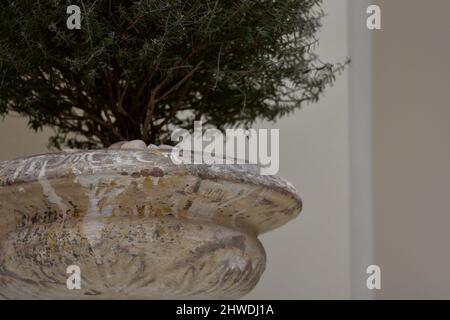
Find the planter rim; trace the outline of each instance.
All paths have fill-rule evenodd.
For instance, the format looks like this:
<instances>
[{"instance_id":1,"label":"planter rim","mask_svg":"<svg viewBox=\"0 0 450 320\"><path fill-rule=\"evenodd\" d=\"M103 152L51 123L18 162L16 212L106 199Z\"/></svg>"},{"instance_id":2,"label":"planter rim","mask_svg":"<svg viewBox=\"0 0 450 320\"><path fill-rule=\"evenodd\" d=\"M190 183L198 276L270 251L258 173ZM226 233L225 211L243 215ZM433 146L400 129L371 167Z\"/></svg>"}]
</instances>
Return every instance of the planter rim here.
<instances>
[{"instance_id":1,"label":"planter rim","mask_svg":"<svg viewBox=\"0 0 450 320\"><path fill-rule=\"evenodd\" d=\"M297 216L302 208L302 202L295 188L287 181L277 176L259 175L259 165L249 164L174 164L169 156L170 152L155 150L115 150L101 149L96 150L47 153L0 162L0 188L18 187L24 184L38 183L43 179L54 182L93 176L106 177L113 179L134 179L149 178L154 180L177 176L186 179L197 178L201 181L207 181L220 184L228 184L230 189L242 187L246 187L243 197L250 196L258 198L253 202L246 202L246 207L240 209L251 209L257 204L253 203L258 201L258 215L266 215L268 222L263 226L254 221L247 224L259 234L276 228L286 223ZM226 194L222 202L230 201ZM277 200L271 204L271 197ZM252 221L252 216L247 218ZM213 199L209 205L213 205ZM269 193L269 197L264 196Z\"/></svg>"}]
</instances>

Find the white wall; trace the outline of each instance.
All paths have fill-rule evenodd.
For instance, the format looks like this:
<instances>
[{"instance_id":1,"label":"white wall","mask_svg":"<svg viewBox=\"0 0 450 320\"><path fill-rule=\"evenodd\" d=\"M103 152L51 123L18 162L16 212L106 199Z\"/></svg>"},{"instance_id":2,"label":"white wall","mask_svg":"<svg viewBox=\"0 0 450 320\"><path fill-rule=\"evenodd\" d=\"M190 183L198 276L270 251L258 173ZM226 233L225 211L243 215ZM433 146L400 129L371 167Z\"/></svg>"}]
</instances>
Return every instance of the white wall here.
<instances>
[{"instance_id":1,"label":"white wall","mask_svg":"<svg viewBox=\"0 0 450 320\"><path fill-rule=\"evenodd\" d=\"M374 229L373 190L373 158L372 116L373 112L372 91L372 36L374 32L366 29L367 9L371 0L349 0L348 4L349 22L349 49L352 62L349 68L349 131L350 153L350 246L351 256L350 263L352 299L374 299L374 292L367 289L366 282L368 276L366 272L368 266L375 264L374 257Z\"/></svg>"}]
</instances>

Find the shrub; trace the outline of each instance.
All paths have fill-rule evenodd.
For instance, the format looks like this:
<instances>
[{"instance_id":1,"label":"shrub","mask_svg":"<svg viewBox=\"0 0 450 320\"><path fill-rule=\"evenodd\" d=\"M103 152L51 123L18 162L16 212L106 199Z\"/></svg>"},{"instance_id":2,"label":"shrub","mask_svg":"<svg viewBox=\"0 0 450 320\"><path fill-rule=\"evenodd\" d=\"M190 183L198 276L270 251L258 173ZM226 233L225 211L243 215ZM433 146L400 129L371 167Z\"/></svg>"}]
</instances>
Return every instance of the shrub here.
<instances>
[{"instance_id":1,"label":"shrub","mask_svg":"<svg viewBox=\"0 0 450 320\"><path fill-rule=\"evenodd\" d=\"M314 52L322 15L321 0L98 0L94 1L22 0L7 0L0 11L0 115L14 112L28 118L30 127L36 130L48 125L56 130L49 144L60 149L63 145L79 148L106 146L118 140L142 139L147 143L168 143L173 127L192 129L192 120L202 120L204 125L221 129L238 126L249 126L258 119L274 120L289 113L307 103L317 101L327 85L332 84L337 73L343 68L342 64L323 63ZM77 4L81 9L81 30L69 30L66 25L66 7Z\"/></svg>"}]
</instances>

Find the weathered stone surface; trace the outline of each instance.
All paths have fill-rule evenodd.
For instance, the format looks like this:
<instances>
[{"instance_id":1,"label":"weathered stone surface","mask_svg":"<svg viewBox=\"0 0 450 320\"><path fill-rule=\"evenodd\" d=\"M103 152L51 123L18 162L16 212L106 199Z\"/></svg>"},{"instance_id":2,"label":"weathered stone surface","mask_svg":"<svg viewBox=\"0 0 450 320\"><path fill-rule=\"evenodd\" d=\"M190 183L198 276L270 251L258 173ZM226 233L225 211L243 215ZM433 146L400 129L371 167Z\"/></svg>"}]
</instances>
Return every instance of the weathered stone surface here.
<instances>
[{"instance_id":1,"label":"weathered stone surface","mask_svg":"<svg viewBox=\"0 0 450 320\"><path fill-rule=\"evenodd\" d=\"M168 152L172 150L173 147L169 145L167 145L161 144L163 145L159 145L158 148L161 150L168 151Z\"/></svg>"},{"instance_id":2,"label":"weathered stone surface","mask_svg":"<svg viewBox=\"0 0 450 320\"><path fill-rule=\"evenodd\" d=\"M216 298L234 298L242 296L255 286L265 268L265 253L256 235L280 226L295 217L301 211L301 202L294 188L282 179L274 176L261 176L256 165L174 165L166 153L147 150L103 150L40 155L0 163L0 296L4 298ZM82 277L81 290L68 290L66 268L70 265L79 265Z\"/></svg>"},{"instance_id":3,"label":"weathered stone surface","mask_svg":"<svg viewBox=\"0 0 450 320\"><path fill-rule=\"evenodd\" d=\"M149 150L151 150L154 149L152 150L159 149L157 145L151 144L149 144L148 147Z\"/></svg>"}]
</instances>

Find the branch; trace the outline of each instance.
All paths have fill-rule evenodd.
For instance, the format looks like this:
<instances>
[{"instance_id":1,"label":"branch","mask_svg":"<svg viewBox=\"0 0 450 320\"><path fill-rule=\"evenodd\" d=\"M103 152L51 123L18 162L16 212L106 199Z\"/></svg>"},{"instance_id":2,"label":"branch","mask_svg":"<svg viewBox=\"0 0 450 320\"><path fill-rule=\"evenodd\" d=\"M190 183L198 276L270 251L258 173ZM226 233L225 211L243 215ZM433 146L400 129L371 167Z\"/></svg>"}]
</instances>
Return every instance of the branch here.
<instances>
[{"instance_id":1,"label":"branch","mask_svg":"<svg viewBox=\"0 0 450 320\"><path fill-rule=\"evenodd\" d=\"M200 61L192 70L175 85L171 88L162 96L156 100L157 103L162 101L164 100L171 94L175 91L179 89L181 85L193 76L200 68L203 65L204 61Z\"/></svg>"},{"instance_id":2,"label":"branch","mask_svg":"<svg viewBox=\"0 0 450 320\"><path fill-rule=\"evenodd\" d=\"M128 85L125 85L125 87L118 100L117 106L118 110L122 115L127 116L128 116L128 114L123 107L123 101L126 94L127 93ZM119 93L119 90L118 91Z\"/></svg>"},{"instance_id":3,"label":"branch","mask_svg":"<svg viewBox=\"0 0 450 320\"><path fill-rule=\"evenodd\" d=\"M155 107L155 97L159 90L160 90L161 86L164 83L162 83L150 91L150 98L148 103L146 107L146 114L143 126L143 139L146 143L147 142L149 137L149 128Z\"/></svg>"}]
</instances>

